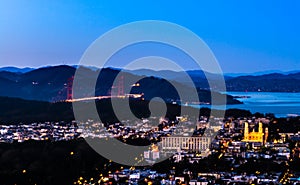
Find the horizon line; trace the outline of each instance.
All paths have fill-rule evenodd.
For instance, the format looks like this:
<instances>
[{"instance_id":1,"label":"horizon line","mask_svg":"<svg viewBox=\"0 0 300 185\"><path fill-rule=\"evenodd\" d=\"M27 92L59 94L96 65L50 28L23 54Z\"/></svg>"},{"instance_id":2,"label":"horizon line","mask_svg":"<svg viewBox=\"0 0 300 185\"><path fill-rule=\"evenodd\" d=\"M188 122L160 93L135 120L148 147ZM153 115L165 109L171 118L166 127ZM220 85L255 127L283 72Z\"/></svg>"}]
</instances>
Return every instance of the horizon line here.
<instances>
[{"instance_id":1,"label":"horizon line","mask_svg":"<svg viewBox=\"0 0 300 185\"><path fill-rule=\"evenodd\" d=\"M72 67L79 66L83 66L89 68L101 69L100 67L92 66L88 66L77 64L50 64L52 65L34 66L23 66L5 65L0 65L0 69L4 68L8 68L27 69L25 68L34 69L32 70L37 69L50 67L63 66L68 66ZM240 74L251 74L260 73L264 74L281 73L291 73L299 71L300 73L300 69L290 70L285 71L278 69L269 69L262 71L240 72L224 72L223 70L223 74L239 75ZM160 70L144 68L130 69L126 69L125 67L125 70L133 71L138 70L151 70L156 72L163 71L183 72L188 71L198 71L195 69L180 70L164 69L158 69ZM123 69L121 67L107 66L101 68L111 68L121 70Z\"/></svg>"}]
</instances>

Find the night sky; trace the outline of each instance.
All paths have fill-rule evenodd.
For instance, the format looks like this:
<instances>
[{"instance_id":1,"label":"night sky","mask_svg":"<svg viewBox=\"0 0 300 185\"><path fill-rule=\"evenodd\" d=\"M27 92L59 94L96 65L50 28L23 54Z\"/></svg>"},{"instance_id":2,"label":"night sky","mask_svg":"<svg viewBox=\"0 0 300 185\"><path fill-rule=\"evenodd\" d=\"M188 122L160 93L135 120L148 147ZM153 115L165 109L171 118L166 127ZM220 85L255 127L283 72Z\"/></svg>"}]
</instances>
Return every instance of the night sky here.
<instances>
[{"instance_id":1,"label":"night sky","mask_svg":"<svg viewBox=\"0 0 300 185\"><path fill-rule=\"evenodd\" d=\"M207 1L203 2L193 1L114 1L110 0L92 1L55 0L51 1L41 0L16 1L4 0L0 2L0 66L35 67L62 64L78 64L83 53L92 42L104 33L115 27L129 22L143 20L160 20L172 22L188 28L204 40L211 49L218 60L223 71L228 73L237 72L250 72L268 70L278 70L287 71L300 69L300 1ZM193 65L189 66L185 60L185 69L193 69ZM120 67L117 62L112 67Z\"/></svg>"}]
</instances>

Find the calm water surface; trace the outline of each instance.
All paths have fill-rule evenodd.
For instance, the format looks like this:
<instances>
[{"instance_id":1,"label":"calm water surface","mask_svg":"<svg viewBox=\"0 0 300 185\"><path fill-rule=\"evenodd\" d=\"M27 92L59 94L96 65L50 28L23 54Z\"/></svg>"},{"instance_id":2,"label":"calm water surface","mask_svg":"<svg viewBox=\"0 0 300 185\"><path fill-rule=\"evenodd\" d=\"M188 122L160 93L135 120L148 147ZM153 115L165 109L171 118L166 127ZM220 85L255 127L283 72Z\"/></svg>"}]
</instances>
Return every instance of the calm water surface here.
<instances>
[{"instance_id":1,"label":"calm water surface","mask_svg":"<svg viewBox=\"0 0 300 185\"><path fill-rule=\"evenodd\" d=\"M248 110L252 112L253 113L257 112L264 113L273 113L278 117L283 117L287 116L291 114L295 114L300 115L300 93L288 93L268 92L227 92L225 93L234 96L246 96L250 98L236 98L240 101L244 103L244 104L235 105L219 106L213 106L213 108L218 109L223 109L236 108ZM204 106L200 105L202 106L200 107L206 107Z\"/></svg>"}]
</instances>

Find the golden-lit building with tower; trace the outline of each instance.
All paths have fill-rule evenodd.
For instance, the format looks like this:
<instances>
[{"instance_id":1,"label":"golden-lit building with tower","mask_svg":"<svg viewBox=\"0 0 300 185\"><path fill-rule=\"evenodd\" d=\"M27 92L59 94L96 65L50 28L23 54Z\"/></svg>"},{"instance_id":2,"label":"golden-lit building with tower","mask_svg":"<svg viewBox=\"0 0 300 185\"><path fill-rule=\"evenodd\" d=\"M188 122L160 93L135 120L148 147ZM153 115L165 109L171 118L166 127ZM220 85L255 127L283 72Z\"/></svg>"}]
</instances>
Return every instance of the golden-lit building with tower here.
<instances>
[{"instance_id":1,"label":"golden-lit building with tower","mask_svg":"<svg viewBox=\"0 0 300 185\"><path fill-rule=\"evenodd\" d=\"M246 142L258 142L262 144L265 144L267 140L268 134L268 128L266 127L264 132L263 130L263 126L262 122L259 122L258 131L256 132L254 128L252 131L249 131L249 126L248 122L245 122L244 125L244 139L241 141Z\"/></svg>"}]
</instances>

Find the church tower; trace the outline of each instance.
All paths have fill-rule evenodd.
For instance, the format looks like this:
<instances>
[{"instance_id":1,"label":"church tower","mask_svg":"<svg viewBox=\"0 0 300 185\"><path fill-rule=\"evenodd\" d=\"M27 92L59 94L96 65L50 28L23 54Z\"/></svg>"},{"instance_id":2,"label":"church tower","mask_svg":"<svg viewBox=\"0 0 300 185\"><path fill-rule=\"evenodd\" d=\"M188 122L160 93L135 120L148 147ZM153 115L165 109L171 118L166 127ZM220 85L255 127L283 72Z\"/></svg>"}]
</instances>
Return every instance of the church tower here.
<instances>
[{"instance_id":1,"label":"church tower","mask_svg":"<svg viewBox=\"0 0 300 185\"><path fill-rule=\"evenodd\" d=\"M264 140L264 144L266 144L268 137L268 127L266 127L265 130Z\"/></svg>"},{"instance_id":2,"label":"church tower","mask_svg":"<svg viewBox=\"0 0 300 185\"><path fill-rule=\"evenodd\" d=\"M258 131L259 133L263 133L263 127L261 122L259 122L259 127Z\"/></svg>"},{"instance_id":3,"label":"church tower","mask_svg":"<svg viewBox=\"0 0 300 185\"><path fill-rule=\"evenodd\" d=\"M249 131L248 122L245 122L244 125L244 140L248 140L248 135Z\"/></svg>"}]
</instances>

